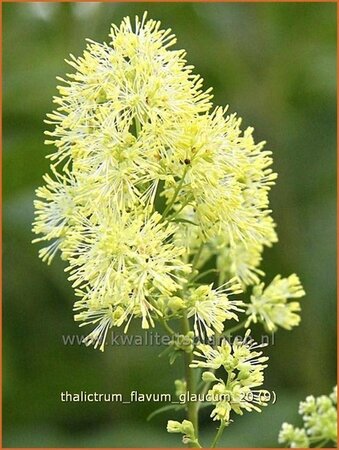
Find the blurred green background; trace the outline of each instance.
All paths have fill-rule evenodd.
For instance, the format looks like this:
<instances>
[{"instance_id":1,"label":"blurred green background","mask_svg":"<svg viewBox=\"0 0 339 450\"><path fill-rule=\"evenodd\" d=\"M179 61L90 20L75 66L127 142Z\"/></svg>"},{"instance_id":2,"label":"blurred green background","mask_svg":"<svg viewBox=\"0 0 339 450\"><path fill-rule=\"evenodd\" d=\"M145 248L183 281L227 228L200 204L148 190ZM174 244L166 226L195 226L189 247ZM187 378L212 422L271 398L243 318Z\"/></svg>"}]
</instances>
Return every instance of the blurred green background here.
<instances>
[{"instance_id":1,"label":"blurred green background","mask_svg":"<svg viewBox=\"0 0 339 450\"><path fill-rule=\"evenodd\" d=\"M8 447L67 447L180 446L180 436L166 434L166 420L176 415L167 413L146 423L146 416L158 406L145 403L126 405L103 403L61 403L60 391L115 392L173 392L173 378L181 375L181 360L169 368L166 358L159 360L157 356L161 349L154 346L109 347L104 354L82 345L64 346L62 336L79 332L72 315L73 294L59 260L47 267L37 257L38 247L31 245L34 191L48 167L45 155L50 150L43 145L44 116L52 109L52 97L56 92L56 76L71 70L63 60L71 52L76 55L82 53L85 38L106 41L111 22L119 23L124 15L141 14L146 9L152 18L160 19L165 27L171 27L178 37L178 47L188 50L188 60L205 79L205 86L214 86L215 104L227 105L244 118L244 125L254 125L257 140L267 140L267 147L274 152L274 167L280 176L271 196L272 207L278 226L280 242L265 253L264 266L269 281L277 272L285 276L293 272L299 273L308 295L302 300L302 325L291 332L280 331L275 337L275 344L268 349L270 364L266 372L266 386L276 391L279 400L259 414L253 413L238 417L225 434L221 444L226 447L277 447L277 435L282 421L297 421L297 405L309 392L316 395L329 392L336 381L336 263L335 243L336 52L336 5L332 3L254 3L250 4L176 3L29 3L25 4L5 3L3 7L3 181L4 255L3 394L3 446ZM203 435L210 437L213 431L206 409L201 418Z\"/></svg>"}]
</instances>

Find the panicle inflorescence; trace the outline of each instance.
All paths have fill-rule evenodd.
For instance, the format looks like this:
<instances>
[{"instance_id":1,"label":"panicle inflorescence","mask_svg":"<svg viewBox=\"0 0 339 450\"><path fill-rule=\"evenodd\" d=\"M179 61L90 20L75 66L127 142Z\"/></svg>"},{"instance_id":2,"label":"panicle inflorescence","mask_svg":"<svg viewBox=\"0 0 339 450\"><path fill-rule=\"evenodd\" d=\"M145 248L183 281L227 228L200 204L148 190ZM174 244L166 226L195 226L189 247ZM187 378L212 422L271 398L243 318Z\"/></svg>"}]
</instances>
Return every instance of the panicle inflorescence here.
<instances>
[{"instance_id":1,"label":"panicle inflorescence","mask_svg":"<svg viewBox=\"0 0 339 450\"><path fill-rule=\"evenodd\" d=\"M287 302L292 298L299 298L305 295L303 288L297 275L293 274L286 278L282 278L278 274L269 285L265 289L264 282L254 287L246 312L249 316L245 326L248 326L252 322L256 323L258 321L262 322L267 330L271 332L276 331L279 326L288 330L300 323L300 317L297 313L301 310L299 301Z\"/></svg>"},{"instance_id":2,"label":"panicle inflorescence","mask_svg":"<svg viewBox=\"0 0 339 450\"><path fill-rule=\"evenodd\" d=\"M299 323L299 301L288 302L305 294L297 276L277 277L265 288L261 278L265 275L260 266L264 249L278 240L269 204L269 192L277 176L272 170L272 153L264 148L265 142L255 143L251 126L242 131L240 118L221 107L212 107L211 89L203 90L203 79L193 72L194 67L187 64L185 51L173 49L176 39L170 30L163 30L159 21L147 20L146 12L141 19L136 17L134 25L127 16L119 26L112 25L108 43L99 43L89 40L83 55L77 58L71 55L67 62L74 70L58 86L59 95L54 97L55 111L47 115L46 123L50 125L45 143L55 148L48 156L51 163L51 173L44 176L44 185L36 190L34 232L38 237L33 241L45 243L39 254L49 265L58 252L67 265L66 270L77 299L74 305L75 319L82 326L90 326L91 330L83 342L104 350L108 332L113 327L122 327L126 333L132 319L139 319L143 329L155 326L156 321L161 322L172 337L167 350L172 363L180 353L186 358L186 369L206 368L201 382L213 405L212 418L220 421L220 430L231 422L230 413L242 414L246 411L258 411L267 404L269 393L262 388L267 358L262 355L261 347L246 332L244 340L231 343L224 339L220 345L196 344L196 340L230 335L232 331L260 321L270 333L279 327L290 329ZM196 414L190 410L187 421L168 423L168 432L182 433L184 443L199 447ZM187 394L194 379L186 374L185 381L177 383L177 392ZM183 325L182 334L177 335L167 322L179 318ZM218 273L218 283L210 283L206 276L212 272ZM247 304L243 297L251 286L252 294ZM224 370L225 378L217 378L213 371ZM233 329L226 326L231 320L239 323ZM247 313L247 321L238 320L241 313ZM188 402L188 411L194 403Z\"/></svg>"},{"instance_id":3,"label":"panicle inflorescence","mask_svg":"<svg viewBox=\"0 0 339 450\"><path fill-rule=\"evenodd\" d=\"M110 327L124 325L125 332L132 318L140 318L143 329L154 325L156 320L187 316L193 319L195 334L201 338L224 332L224 322L231 319L238 320L238 315L245 310L249 316L248 323L262 321L271 332L278 326L290 328L298 323L298 302L287 303L288 298L301 296L303 291L295 274L287 279L276 278L265 291L259 279L264 274L259 267L264 247L276 242L275 224L270 214L268 194L276 176L271 167L271 152L263 149L265 142L255 143L252 128L241 130L241 119L220 107L212 108L211 89L203 90L203 79L193 73L193 66L187 65L185 51L172 49L177 40L170 30L162 30L159 21L147 20L146 12L140 20L137 16L133 26L128 16L119 26L112 25L109 43L99 43L89 40L82 56L77 58L71 55L67 62L75 71L60 79L59 96L53 97L57 109L47 116L46 122L53 128L46 132L48 145L53 145L54 150L48 157L51 162L51 173L44 176L45 185L37 190L33 230L38 236L34 241L46 243L39 256L49 264L58 251L67 263L66 270L78 298L74 306L76 320L94 328L84 341L104 349L105 338ZM219 287L198 282L204 263L215 257L216 269L219 273ZM254 285L251 303L246 306L232 297Z\"/></svg>"},{"instance_id":4,"label":"panicle inflorescence","mask_svg":"<svg viewBox=\"0 0 339 450\"><path fill-rule=\"evenodd\" d=\"M323 395L316 397L312 395L308 396L304 401L300 402L299 409L299 413L302 417L303 421L303 427L299 428L285 422L282 426L279 436L279 443L284 444L292 448L307 448L312 447L319 448L332 445L337 446L337 387L335 386L331 394L327 396Z\"/></svg>"},{"instance_id":5,"label":"panicle inflorescence","mask_svg":"<svg viewBox=\"0 0 339 450\"><path fill-rule=\"evenodd\" d=\"M197 358L192 363L190 367L208 369L213 369L210 371L204 372L202 376L203 381L209 383L213 383L212 387L208 392L214 406L211 416L214 420L224 421L227 425L230 420L230 414L232 410L237 414L243 415L243 410L250 411L254 410L260 412L260 406L267 406L267 401L268 391L261 389L256 389L263 384L264 378L263 370L267 367L266 362L269 358L262 355L261 349L266 344L259 344L250 337L250 330L247 331L243 340L235 340L232 344L225 340L220 345L214 348L209 345L203 344L198 345L197 349L194 353ZM222 367L226 376L226 381L222 378L217 378L213 372Z\"/></svg>"}]
</instances>

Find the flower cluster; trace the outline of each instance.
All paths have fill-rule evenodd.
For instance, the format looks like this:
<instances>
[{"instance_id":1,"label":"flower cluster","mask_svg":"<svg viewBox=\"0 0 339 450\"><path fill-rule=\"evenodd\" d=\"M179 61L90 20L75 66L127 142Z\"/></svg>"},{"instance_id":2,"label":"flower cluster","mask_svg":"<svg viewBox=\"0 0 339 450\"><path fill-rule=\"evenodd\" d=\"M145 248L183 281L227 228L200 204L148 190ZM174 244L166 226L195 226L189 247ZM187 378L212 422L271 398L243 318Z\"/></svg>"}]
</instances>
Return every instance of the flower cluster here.
<instances>
[{"instance_id":1,"label":"flower cluster","mask_svg":"<svg viewBox=\"0 0 339 450\"><path fill-rule=\"evenodd\" d=\"M299 428L287 423L283 423L282 428L279 434L279 443L284 444L292 448L305 448L314 447L319 448L327 446L337 445L337 388L334 387L333 392L328 396L323 395L318 397L308 396L305 401L301 402L299 408L299 413L302 417L304 423L303 428Z\"/></svg>"},{"instance_id":2,"label":"flower cluster","mask_svg":"<svg viewBox=\"0 0 339 450\"><path fill-rule=\"evenodd\" d=\"M214 290L212 285L200 285L199 287L190 289L187 295L187 318L194 317L194 329L197 336L204 338L205 336L210 337L217 333L221 334L224 329L224 321L232 319L239 320L237 313L242 311L243 302L229 299L229 294L237 294L242 292L240 284L234 279L224 285Z\"/></svg>"},{"instance_id":3,"label":"flower cluster","mask_svg":"<svg viewBox=\"0 0 339 450\"><path fill-rule=\"evenodd\" d=\"M99 43L89 40L81 58L71 55L67 63L75 70L64 79L60 78L59 95L54 97L55 111L47 115L48 130L46 144L55 148L50 155L51 173L44 176L44 185L36 190L34 232L38 237L33 241L45 244L38 254L49 265L58 252L67 265L65 269L75 291L75 320L92 328L83 343L104 350L107 334L112 327L122 327L126 333L132 319L138 319L145 330L159 321L171 336L166 352L172 364L179 355L185 359L185 380L176 382L177 392L208 393L213 407L212 418L220 421L218 440L232 413L241 414L245 411L259 411L268 401L269 393L262 389L267 358L262 355L261 347L246 334L244 340L230 343L225 340L218 346L196 344L196 340L229 335L233 331L260 321L270 332L279 327L290 329L299 323L299 303L288 299L301 297L304 293L296 274L284 279L278 275L266 289L260 279L266 274L260 269L263 250L278 241L269 205L269 192L276 179L270 151L264 150L264 142L255 143L252 128L241 130L241 119L221 107L212 107L211 89L203 90L203 80L186 61L186 51L172 49L177 40L170 30L163 30L159 21L147 20L147 13L133 24L127 16L119 26L112 25L109 43ZM198 447L198 403L187 401L188 421L168 423L168 432L183 433L183 443ZM201 385L195 386L195 368L206 368ZM240 292L243 296L253 286L249 304L236 297ZM218 272L218 283L210 283L206 276L212 272ZM219 379L213 372L222 367L227 376ZM178 318L182 327L179 333L170 326ZM238 320L243 311L247 314L247 322ZM235 328L228 323L238 321Z\"/></svg>"},{"instance_id":4,"label":"flower cluster","mask_svg":"<svg viewBox=\"0 0 339 450\"><path fill-rule=\"evenodd\" d=\"M155 213L146 220L141 216L132 218L130 214L120 214L107 210L106 215L102 214L98 223L93 223L91 219L83 218L76 228L69 233L66 253L69 264L70 279L81 298L74 306L75 311L81 310L74 319L94 324L99 323L98 327L88 336L87 343L103 344L102 333L106 334L108 329L113 325L119 326L127 320L127 327L132 317L141 317L143 329L155 325L151 313L161 314L156 305L156 298L161 295L170 295L180 287L181 279L179 274L189 271L189 267L180 260L182 250L167 241L173 232L172 226L162 222L159 214Z\"/></svg>"},{"instance_id":5,"label":"flower cluster","mask_svg":"<svg viewBox=\"0 0 339 450\"><path fill-rule=\"evenodd\" d=\"M170 433L179 433L183 434L182 442L185 444L195 444L193 445L189 445L192 446L196 447L200 446L198 444L193 425L190 421L184 419L181 423L177 421L169 420L167 426L167 431Z\"/></svg>"},{"instance_id":6,"label":"flower cluster","mask_svg":"<svg viewBox=\"0 0 339 450\"><path fill-rule=\"evenodd\" d=\"M269 285L265 288L263 283L255 286L245 313L249 316L245 326L249 326L251 322L255 323L258 321L262 322L267 330L271 332L276 331L279 326L288 330L298 325L301 317L297 314L300 310L300 305L298 301L287 302L292 298L299 298L305 295L299 279L294 273L287 278L282 278L278 274Z\"/></svg>"},{"instance_id":7,"label":"flower cluster","mask_svg":"<svg viewBox=\"0 0 339 450\"><path fill-rule=\"evenodd\" d=\"M45 185L37 190L36 213L33 230L39 236L35 241L47 243L39 255L49 264L58 251L67 262L69 275L79 299L75 304L76 320L96 326L85 341L103 349L103 342L110 327L125 324L125 330L132 318L140 316L143 329L154 325L154 320L163 316L163 299L169 306L186 281L195 257L203 245L201 256L206 260L216 254L220 279L226 282L235 276L244 285L258 282L259 264L264 246L270 246L276 239L268 201L268 192L276 176L270 168L272 161L270 152L262 150L264 143L254 143L252 127L241 132L241 120L235 114L225 115L227 108L218 107L212 110L210 89L202 91L202 79L192 72L193 67L186 64L185 51L171 49L176 40L170 30L161 30L159 21L148 20L145 13L141 20L137 16L134 27L127 16L119 27L112 25L109 44L89 41L82 57L76 58L72 54L67 62L76 70L64 79L60 78L59 96L53 98L57 108L45 121L54 127L48 134L46 143L57 148L50 156L52 174L44 177ZM239 304L228 299L229 289L199 286L189 289L183 301L189 317L194 317L196 334L209 336L223 330L223 321L237 317ZM202 259L193 269L201 267Z\"/></svg>"},{"instance_id":8,"label":"flower cluster","mask_svg":"<svg viewBox=\"0 0 339 450\"><path fill-rule=\"evenodd\" d=\"M214 406L211 416L214 420L224 421L227 425L230 420L230 413L233 411L237 414L243 415L243 410L250 411L260 411L260 407L267 405L268 391L261 389L256 389L263 384L264 378L264 369L268 366L264 363L268 360L268 357L262 356L261 348L266 344L257 344L250 336L250 330L247 330L243 341L236 340L232 345L225 339L221 345L214 348L208 345L200 344L194 353L199 359L194 360L190 367L195 367L213 369L213 371L204 372L202 376L204 382L209 383L214 383L208 393L211 398L215 399ZM220 368L222 366L226 374L226 381L214 375L214 371Z\"/></svg>"}]
</instances>

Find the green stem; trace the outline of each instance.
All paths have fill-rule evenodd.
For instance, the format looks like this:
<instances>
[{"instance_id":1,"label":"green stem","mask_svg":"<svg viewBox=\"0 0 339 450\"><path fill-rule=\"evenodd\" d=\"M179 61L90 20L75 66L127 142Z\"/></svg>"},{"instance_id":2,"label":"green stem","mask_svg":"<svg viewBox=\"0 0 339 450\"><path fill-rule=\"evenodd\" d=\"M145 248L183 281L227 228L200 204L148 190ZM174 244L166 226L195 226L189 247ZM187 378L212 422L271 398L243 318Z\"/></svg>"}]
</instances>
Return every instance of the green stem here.
<instances>
[{"instance_id":1,"label":"green stem","mask_svg":"<svg viewBox=\"0 0 339 450\"><path fill-rule=\"evenodd\" d=\"M136 136L137 137L138 137L141 131L141 125L139 120L136 116L134 119L135 120Z\"/></svg>"},{"instance_id":2,"label":"green stem","mask_svg":"<svg viewBox=\"0 0 339 450\"><path fill-rule=\"evenodd\" d=\"M211 273L213 273L217 272L217 269L209 269L193 277L190 281L192 283L197 281L202 278Z\"/></svg>"},{"instance_id":3,"label":"green stem","mask_svg":"<svg viewBox=\"0 0 339 450\"><path fill-rule=\"evenodd\" d=\"M195 255L194 255L191 265L192 263L191 272L191 276L187 279L188 285L192 280L192 279L196 277L195 270L197 266L203 249L204 243L202 242Z\"/></svg>"},{"instance_id":4,"label":"green stem","mask_svg":"<svg viewBox=\"0 0 339 450\"><path fill-rule=\"evenodd\" d=\"M316 448L323 448L328 441L329 443L329 439L327 438L326 438L321 441L319 440L322 438L317 437L315 438L310 438L309 440L312 445L318 442L316 445Z\"/></svg>"},{"instance_id":5,"label":"green stem","mask_svg":"<svg viewBox=\"0 0 339 450\"><path fill-rule=\"evenodd\" d=\"M189 197L181 206L179 210L178 210L170 216L168 220L170 220L170 221L176 218L183 209L189 204L192 199L192 197Z\"/></svg>"},{"instance_id":6,"label":"green stem","mask_svg":"<svg viewBox=\"0 0 339 450\"><path fill-rule=\"evenodd\" d=\"M181 189L184 182L185 177L188 170L188 166L186 166L183 173L182 177L177 186L171 201L170 202L165 209L162 215L164 219L167 216L175 202L178 195Z\"/></svg>"},{"instance_id":7,"label":"green stem","mask_svg":"<svg viewBox=\"0 0 339 450\"><path fill-rule=\"evenodd\" d=\"M175 334L175 331L170 327L165 319L162 319L160 320L166 330L171 336Z\"/></svg>"},{"instance_id":8,"label":"green stem","mask_svg":"<svg viewBox=\"0 0 339 450\"><path fill-rule=\"evenodd\" d=\"M225 331L225 332L221 335L230 337L233 333L243 328L246 322L246 319L235 326Z\"/></svg>"},{"instance_id":9,"label":"green stem","mask_svg":"<svg viewBox=\"0 0 339 450\"><path fill-rule=\"evenodd\" d=\"M223 433L225 426L225 422L222 421L220 424L219 428L211 446L211 448L215 448L217 445Z\"/></svg>"},{"instance_id":10,"label":"green stem","mask_svg":"<svg viewBox=\"0 0 339 450\"><path fill-rule=\"evenodd\" d=\"M193 359L193 354L191 351L190 353L184 352L185 375L187 390L189 393L189 397L196 393L196 383L194 369L190 368L190 364L192 363ZM198 412L197 403L189 400L187 402L187 411L188 419L193 425L195 431L195 435L198 441ZM190 326L189 321L186 315L184 315L183 320L183 330L185 336L190 332ZM192 443L191 446L195 446Z\"/></svg>"},{"instance_id":11,"label":"green stem","mask_svg":"<svg viewBox=\"0 0 339 450\"><path fill-rule=\"evenodd\" d=\"M201 398L204 399L209 390L210 386L211 386L212 382L206 382L206 383L204 386L204 387L201 392ZM214 348L217 348L219 342L220 334L216 332L215 333L215 337ZM201 401L197 403L198 412L202 402ZM216 371L215 369L214 369L209 372L212 372L214 375Z\"/></svg>"}]
</instances>

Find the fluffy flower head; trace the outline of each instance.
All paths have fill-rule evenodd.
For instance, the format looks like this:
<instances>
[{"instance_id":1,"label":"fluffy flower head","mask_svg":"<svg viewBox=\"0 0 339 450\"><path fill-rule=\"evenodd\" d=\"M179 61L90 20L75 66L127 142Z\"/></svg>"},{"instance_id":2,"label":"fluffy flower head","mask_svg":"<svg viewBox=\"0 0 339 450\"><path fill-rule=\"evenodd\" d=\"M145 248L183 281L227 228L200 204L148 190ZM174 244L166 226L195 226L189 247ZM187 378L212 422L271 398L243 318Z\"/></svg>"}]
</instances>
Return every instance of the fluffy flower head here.
<instances>
[{"instance_id":1,"label":"fluffy flower head","mask_svg":"<svg viewBox=\"0 0 339 450\"><path fill-rule=\"evenodd\" d=\"M298 325L301 317L297 314L300 310L300 305L298 301L287 302L292 298L299 298L306 295L296 274L292 274L287 278L283 278L279 275L275 277L271 283L265 289L263 283L254 287L251 297L251 301L247 309L248 319L246 325L247 327L252 322L256 323L258 321L262 322L269 332L276 331L279 326L288 330Z\"/></svg>"},{"instance_id":2,"label":"fluffy flower head","mask_svg":"<svg viewBox=\"0 0 339 450\"><path fill-rule=\"evenodd\" d=\"M216 378L212 371L203 373L203 381L215 383L208 393L213 398L218 400L214 402L214 406L211 416L215 420L220 420L229 423L231 411L241 415L243 414L243 410L250 411L260 411L260 406L265 406L267 403L267 391L260 389L255 389L263 384L264 378L263 371L268 366L264 363L269 359L262 355L262 351L257 349L263 348L264 344L257 344L254 340L250 338L250 330L248 330L243 341L237 340L232 344L225 340L222 344L215 349L208 345L201 344L194 353L199 359L194 360L191 366L216 370L221 367L225 370L227 377L225 382L222 378Z\"/></svg>"},{"instance_id":3,"label":"fluffy flower head","mask_svg":"<svg viewBox=\"0 0 339 450\"><path fill-rule=\"evenodd\" d=\"M216 332L220 334L224 328L224 321L232 319L239 320L237 313L243 311L240 307L244 304L238 300L230 300L228 295L242 293L240 285L235 278L224 285L214 290L212 285L201 285L197 288L190 290L187 300L187 317L194 317L194 328L197 336L204 338L205 336L210 337Z\"/></svg>"},{"instance_id":4,"label":"fluffy flower head","mask_svg":"<svg viewBox=\"0 0 339 450\"><path fill-rule=\"evenodd\" d=\"M53 176L44 175L45 185L37 190L36 213L33 230L38 236L36 242L45 241L47 246L40 251L41 258L49 264L58 251L67 263L67 271L78 298L74 306L76 321L94 327L84 342L103 349L109 328L125 324L125 332L132 318L140 319L143 329L154 325L157 319L179 317L183 312L194 321L194 332L201 337L221 333L227 320L238 320L241 304L229 296L240 291L239 279L242 287L259 282L261 255L265 247L276 241L275 225L270 213L268 195L277 175L271 169L272 161L271 152L264 149L264 142L255 143L252 128L241 130L241 119L221 107L211 108L211 89L203 90L203 80L186 61L186 51L174 49L176 39L170 30L161 29L160 22L147 18L146 12L141 18L136 17L134 23L127 16L119 26L112 25L108 43L99 43L89 40L81 57L70 56L67 62L74 70L63 79L59 77L58 96L52 98L57 108L47 116L46 123L50 126L45 143L55 148L49 156ZM198 272L212 256L216 256L222 286L214 290L212 285L196 283ZM291 324L291 308L294 303L283 305L288 313L281 313L277 306L269 311L270 323ZM256 310L251 311L249 321L262 317ZM288 314L288 320L281 319L282 314Z\"/></svg>"},{"instance_id":5,"label":"fluffy flower head","mask_svg":"<svg viewBox=\"0 0 339 450\"><path fill-rule=\"evenodd\" d=\"M337 387L335 386L332 393L328 396L324 395L317 397L310 395L304 401L300 402L299 409L299 413L302 417L303 421L303 427L299 428L287 423L283 423L279 436L279 442L293 448L297 448L302 447L306 448L311 447L320 447L337 445Z\"/></svg>"}]
</instances>

